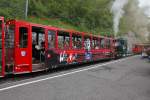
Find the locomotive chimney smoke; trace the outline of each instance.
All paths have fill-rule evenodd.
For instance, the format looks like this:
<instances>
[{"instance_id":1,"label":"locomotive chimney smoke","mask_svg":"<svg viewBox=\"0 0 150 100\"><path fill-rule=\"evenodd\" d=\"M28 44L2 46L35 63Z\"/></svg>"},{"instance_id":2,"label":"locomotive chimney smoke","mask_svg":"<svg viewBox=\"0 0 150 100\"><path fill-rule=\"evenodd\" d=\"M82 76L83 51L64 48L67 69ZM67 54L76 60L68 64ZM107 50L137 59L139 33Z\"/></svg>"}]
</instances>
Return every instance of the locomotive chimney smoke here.
<instances>
[{"instance_id":1,"label":"locomotive chimney smoke","mask_svg":"<svg viewBox=\"0 0 150 100\"><path fill-rule=\"evenodd\" d=\"M116 37L119 30L119 27L120 19L123 15L125 11L124 12L124 7L128 2L128 0L115 0L112 5L111 10L111 11L113 14L113 22L114 36Z\"/></svg>"}]
</instances>

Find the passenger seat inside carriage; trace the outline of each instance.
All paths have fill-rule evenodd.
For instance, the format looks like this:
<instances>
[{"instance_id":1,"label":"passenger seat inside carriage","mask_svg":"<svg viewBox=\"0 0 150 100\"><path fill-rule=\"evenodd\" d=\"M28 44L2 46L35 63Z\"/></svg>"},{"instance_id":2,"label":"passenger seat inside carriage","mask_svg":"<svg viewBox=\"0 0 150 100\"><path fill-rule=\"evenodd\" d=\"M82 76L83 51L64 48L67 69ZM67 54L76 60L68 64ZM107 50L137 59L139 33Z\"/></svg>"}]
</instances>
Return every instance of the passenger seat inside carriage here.
<instances>
[{"instance_id":1,"label":"passenger seat inside carriage","mask_svg":"<svg viewBox=\"0 0 150 100\"><path fill-rule=\"evenodd\" d=\"M45 42L42 41L41 44L41 46L37 45L35 41L35 44L33 41L32 48L32 63L40 63L45 61L45 47L44 46Z\"/></svg>"}]
</instances>

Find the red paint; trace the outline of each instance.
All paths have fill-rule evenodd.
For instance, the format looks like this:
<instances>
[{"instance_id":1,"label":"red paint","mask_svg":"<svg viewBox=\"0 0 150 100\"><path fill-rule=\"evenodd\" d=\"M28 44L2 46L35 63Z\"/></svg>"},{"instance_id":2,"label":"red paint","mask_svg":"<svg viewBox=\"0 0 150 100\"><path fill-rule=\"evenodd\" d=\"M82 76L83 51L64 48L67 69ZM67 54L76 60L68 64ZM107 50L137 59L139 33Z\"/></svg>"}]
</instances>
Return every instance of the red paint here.
<instances>
[{"instance_id":1,"label":"red paint","mask_svg":"<svg viewBox=\"0 0 150 100\"><path fill-rule=\"evenodd\" d=\"M0 26L2 30L1 29L2 35L2 55L1 53L2 57L2 66L1 64L2 68L0 74L0 76L3 76L4 78L5 74L5 54L4 56L5 52L5 48L4 41L5 43L4 38L4 33L5 35L4 30L4 17L0 17L0 21L2 21L2 25Z\"/></svg>"},{"instance_id":2,"label":"red paint","mask_svg":"<svg viewBox=\"0 0 150 100\"><path fill-rule=\"evenodd\" d=\"M146 46L147 47L150 46L150 44L146 44L142 43L144 44L134 44L132 50L132 51L134 54L138 54L142 53L142 52Z\"/></svg>"},{"instance_id":3,"label":"red paint","mask_svg":"<svg viewBox=\"0 0 150 100\"><path fill-rule=\"evenodd\" d=\"M76 62L83 62L83 60L85 60L84 56L86 51L84 48L84 37L88 37L90 38L90 42L91 50L88 52L92 52L90 53L94 54L92 60L96 60L102 58L111 58L108 56L104 54L109 53L115 54L114 53L114 49L113 42L114 40L115 39L106 37L93 35L92 34L88 34L84 32L80 32L73 30L67 30L55 27L38 24L31 23L23 21L15 20L11 20L6 22L6 25L15 25L15 30L14 53L14 59L13 64L14 62L13 71L15 73L32 72L32 26L35 26L44 28L45 36L45 50L47 51L49 50L48 45L48 30L52 30L55 31L55 48L51 49L52 50L59 55L63 52L65 51L66 54L70 55L70 58L67 59L67 62L70 63L74 60L71 55L76 55L74 54L82 55L84 55L76 60L78 61ZM58 48L58 31L64 31L69 33L70 35L70 37L69 48L63 50ZM19 28L21 27L26 27L27 29L28 39L27 44L28 44L26 48L20 48L19 45ZM73 49L72 40L72 34L76 34L81 35L82 41L82 48L80 49ZM4 40L4 25L3 23L2 26L2 38L3 52L2 57L3 59L1 76L2 74L4 77L5 71L5 59L3 54L5 54ZM106 40L110 40L111 45L110 48L106 48L106 45L104 48L100 48L100 39L101 39L104 38L106 43ZM99 49L92 48L92 41L94 38L98 39L99 43L98 42L99 48ZM48 53L47 58L51 58L53 57L49 54ZM4 24L4 21L3 17L0 17L0 21L1 19L3 22ZM113 56L114 55L110 56L113 57Z\"/></svg>"},{"instance_id":4,"label":"red paint","mask_svg":"<svg viewBox=\"0 0 150 100\"><path fill-rule=\"evenodd\" d=\"M15 60L14 73L21 72L25 72L23 71L27 72L27 71L31 72L32 66L31 68L32 55L32 51L31 53L32 49L31 47L32 45L32 38L31 31L30 27L31 28L29 23L19 22L21 21L16 21L15 26L16 24L15 35ZM28 39L27 43L27 47L23 48L19 47L19 41L20 43L19 38L19 34L20 36L19 32L19 28L20 28L23 27L27 28L27 33L28 37L27 41Z\"/></svg>"}]
</instances>

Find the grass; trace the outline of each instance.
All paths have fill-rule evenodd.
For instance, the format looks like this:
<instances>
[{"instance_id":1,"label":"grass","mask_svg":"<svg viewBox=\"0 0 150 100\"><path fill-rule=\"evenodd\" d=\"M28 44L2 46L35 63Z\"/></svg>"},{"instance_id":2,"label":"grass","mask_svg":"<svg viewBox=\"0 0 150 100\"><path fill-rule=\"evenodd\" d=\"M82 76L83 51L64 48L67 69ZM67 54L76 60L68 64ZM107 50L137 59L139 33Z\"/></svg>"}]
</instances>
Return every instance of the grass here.
<instances>
[{"instance_id":1,"label":"grass","mask_svg":"<svg viewBox=\"0 0 150 100\"><path fill-rule=\"evenodd\" d=\"M53 18L54 19L50 18L41 18L29 17L27 20L27 21L40 24L52 26L61 28L65 29L74 30L78 31L83 32L91 33L97 35L109 36L113 34L110 32L103 32L99 31L102 29L97 29L96 31L94 30L89 29L84 26L80 25L73 25L69 23L65 22L60 19L56 18L55 19Z\"/></svg>"},{"instance_id":2,"label":"grass","mask_svg":"<svg viewBox=\"0 0 150 100\"><path fill-rule=\"evenodd\" d=\"M69 23L61 21L62 20L55 18L57 19L43 18L44 19L31 17L27 19L27 21L40 24L52 26L66 29L70 29L80 31L84 31L82 30L86 31L86 29L84 29L78 26L75 26Z\"/></svg>"}]
</instances>

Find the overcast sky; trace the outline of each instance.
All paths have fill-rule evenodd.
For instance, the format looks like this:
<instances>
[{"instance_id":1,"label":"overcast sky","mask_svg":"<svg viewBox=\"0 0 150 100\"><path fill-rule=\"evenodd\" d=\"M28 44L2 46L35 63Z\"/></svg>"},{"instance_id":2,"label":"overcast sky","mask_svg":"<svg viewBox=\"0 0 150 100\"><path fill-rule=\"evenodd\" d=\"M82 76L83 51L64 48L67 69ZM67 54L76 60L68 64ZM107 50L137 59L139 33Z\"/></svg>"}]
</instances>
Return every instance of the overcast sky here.
<instances>
[{"instance_id":1,"label":"overcast sky","mask_svg":"<svg viewBox=\"0 0 150 100\"><path fill-rule=\"evenodd\" d=\"M138 0L139 2L139 8L140 6L143 10L144 8L144 12L149 18L150 16L150 0Z\"/></svg>"}]
</instances>

